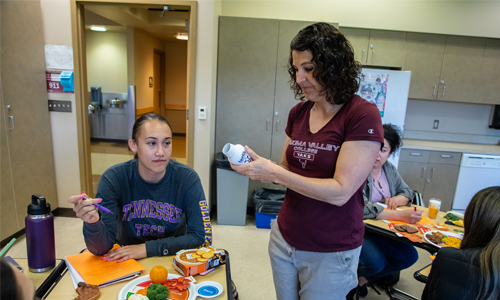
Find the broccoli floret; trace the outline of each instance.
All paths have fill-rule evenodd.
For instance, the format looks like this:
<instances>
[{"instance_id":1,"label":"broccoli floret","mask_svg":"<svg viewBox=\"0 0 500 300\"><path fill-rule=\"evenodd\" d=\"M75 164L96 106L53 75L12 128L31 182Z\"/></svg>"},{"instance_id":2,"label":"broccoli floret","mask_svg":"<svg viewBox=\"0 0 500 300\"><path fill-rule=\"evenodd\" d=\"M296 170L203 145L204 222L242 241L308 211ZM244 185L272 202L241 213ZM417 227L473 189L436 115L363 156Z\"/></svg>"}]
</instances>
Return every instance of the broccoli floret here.
<instances>
[{"instance_id":1,"label":"broccoli floret","mask_svg":"<svg viewBox=\"0 0 500 300\"><path fill-rule=\"evenodd\" d=\"M162 300L167 299L169 295L169 291L167 287L160 284L152 284L148 287L147 291L147 295L146 295L149 299L150 300Z\"/></svg>"}]
</instances>

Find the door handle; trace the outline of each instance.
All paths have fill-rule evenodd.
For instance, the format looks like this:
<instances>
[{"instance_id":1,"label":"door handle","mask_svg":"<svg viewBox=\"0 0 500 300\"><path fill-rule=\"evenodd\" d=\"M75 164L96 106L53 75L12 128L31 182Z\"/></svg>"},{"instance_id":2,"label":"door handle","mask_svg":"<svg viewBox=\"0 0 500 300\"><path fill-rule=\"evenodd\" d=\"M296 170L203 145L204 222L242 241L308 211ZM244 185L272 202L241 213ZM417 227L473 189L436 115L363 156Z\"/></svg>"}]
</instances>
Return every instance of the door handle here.
<instances>
[{"instance_id":1,"label":"door handle","mask_svg":"<svg viewBox=\"0 0 500 300\"><path fill-rule=\"evenodd\" d=\"M276 131L278 131L279 124L279 120L277 120L276 123Z\"/></svg>"},{"instance_id":2,"label":"door handle","mask_svg":"<svg viewBox=\"0 0 500 300\"><path fill-rule=\"evenodd\" d=\"M8 129L13 130L14 128L14 120L13 116L11 116L7 117L11 119L11 127Z\"/></svg>"},{"instance_id":3,"label":"door handle","mask_svg":"<svg viewBox=\"0 0 500 300\"><path fill-rule=\"evenodd\" d=\"M421 173L421 178L425 177L424 176L424 172L425 174L426 167L423 167Z\"/></svg>"}]
</instances>

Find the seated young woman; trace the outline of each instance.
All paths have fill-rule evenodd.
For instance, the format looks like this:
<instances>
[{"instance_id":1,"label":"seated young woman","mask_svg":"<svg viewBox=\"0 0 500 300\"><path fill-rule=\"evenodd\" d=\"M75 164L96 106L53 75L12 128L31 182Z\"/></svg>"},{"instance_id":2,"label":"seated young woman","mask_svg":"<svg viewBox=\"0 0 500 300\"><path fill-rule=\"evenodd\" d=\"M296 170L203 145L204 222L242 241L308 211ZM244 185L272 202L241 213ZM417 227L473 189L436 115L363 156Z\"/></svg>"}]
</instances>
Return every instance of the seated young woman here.
<instances>
[{"instance_id":1,"label":"seated young woman","mask_svg":"<svg viewBox=\"0 0 500 300\"><path fill-rule=\"evenodd\" d=\"M434 259L427 283L422 294L422 300L452 299L457 300L500 300L500 186L494 186L482 190L475 194L466 209L464 217L464 236L459 249L450 247L441 248Z\"/></svg>"},{"instance_id":2,"label":"seated young woman","mask_svg":"<svg viewBox=\"0 0 500 300\"><path fill-rule=\"evenodd\" d=\"M68 201L73 204L76 215L84 221L83 232L87 248L95 255L104 255L109 260L123 261L129 259L138 259L146 257L173 254L180 250L210 245L212 241L211 226L208 207L200 179L195 171L184 165L170 159L172 150L172 130L167 120L158 114L148 113L136 120L133 128L132 137L128 142L129 147L136 154L134 159L111 167L104 172L99 183L95 199L90 199L84 194L70 197ZM97 203L110 210L112 214L97 209ZM124 247L110 251L116 242Z\"/></svg>"},{"instance_id":3,"label":"seated young woman","mask_svg":"<svg viewBox=\"0 0 500 300\"><path fill-rule=\"evenodd\" d=\"M364 219L381 219L398 220L410 223L415 223L421 220L422 211L406 210L400 211L395 209L399 206L411 206L411 200L414 196L414 192L403 180L394 166L387 160L390 155L398 151L402 143L401 137L397 128L390 124L384 124L384 143L375 162L364 188L364 198L365 202L364 213ZM418 253L413 246L395 240L382 237L378 235L365 232L363 245L361 251L358 271L360 291L360 296L365 296L367 292L366 283L371 282L411 266L418 260ZM383 203L387 205L386 209L376 203Z\"/></svg>"}]
</instances>

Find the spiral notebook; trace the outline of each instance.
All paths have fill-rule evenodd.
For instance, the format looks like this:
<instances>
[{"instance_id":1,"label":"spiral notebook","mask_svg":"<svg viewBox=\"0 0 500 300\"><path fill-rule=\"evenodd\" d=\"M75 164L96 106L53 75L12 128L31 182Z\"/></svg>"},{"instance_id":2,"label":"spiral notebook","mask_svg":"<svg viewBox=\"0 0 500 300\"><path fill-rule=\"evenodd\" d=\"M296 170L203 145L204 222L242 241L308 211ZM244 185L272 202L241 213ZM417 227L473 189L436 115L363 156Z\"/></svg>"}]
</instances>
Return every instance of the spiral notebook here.
<instances>
[{"instance_id":1,"label":"spiral notebook","mask_svg":"<svg viewBox=\"0 0 500 300\"><path fill-rule=\"evenodd\" d=\"M82 253L65 257L65 261L71 276L74 285L76 289L79 282L83 282L103 287L111 285L119 282L126 281L139 276L144 267L134 259L130 259L119 263L115 261L108 262L102 259L102 256L98 256L94 255L88 251ZM119 245L115 244L112 250L120 247Z\"/></svg>"}]
</instances>

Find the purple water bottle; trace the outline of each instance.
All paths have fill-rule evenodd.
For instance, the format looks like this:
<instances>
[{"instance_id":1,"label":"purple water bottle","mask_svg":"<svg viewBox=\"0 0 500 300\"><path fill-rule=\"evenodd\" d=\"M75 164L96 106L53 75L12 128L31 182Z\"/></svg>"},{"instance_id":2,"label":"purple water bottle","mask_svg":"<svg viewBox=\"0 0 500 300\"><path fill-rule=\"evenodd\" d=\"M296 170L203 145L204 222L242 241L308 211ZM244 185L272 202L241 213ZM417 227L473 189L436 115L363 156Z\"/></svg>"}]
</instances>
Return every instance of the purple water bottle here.
<instances>
[{"instance_id":1,"label":"purple water bottle","mask_svg":"<svg viewBox=\"0 0 500 300\"><path fill-rule=\"evenodd\" d=\"M44 272L52 269L55 265L55 247L54 224L54 218L51 212L50 205L42 195L32 195L32 203L28 205L28 214L25 220L26 240L27 244L28 266L30 271L36 273Z\"/></svg>"}]
</instances>

